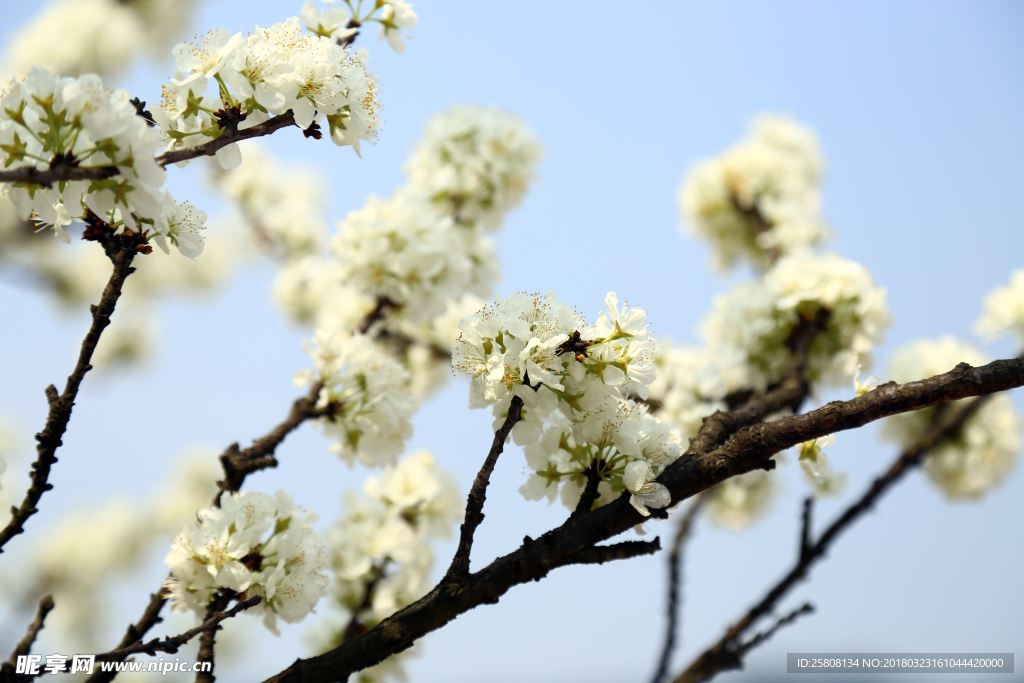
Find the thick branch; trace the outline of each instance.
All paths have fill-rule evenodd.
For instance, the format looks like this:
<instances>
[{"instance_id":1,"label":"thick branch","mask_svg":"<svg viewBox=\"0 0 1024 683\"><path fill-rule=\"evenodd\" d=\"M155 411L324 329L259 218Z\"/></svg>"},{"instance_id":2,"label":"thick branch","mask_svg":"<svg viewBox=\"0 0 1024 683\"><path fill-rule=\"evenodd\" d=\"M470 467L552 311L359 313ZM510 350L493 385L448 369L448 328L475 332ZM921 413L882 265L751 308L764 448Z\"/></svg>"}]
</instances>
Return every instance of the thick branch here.
<instances>
[{"instance_id":1,"label":"thick branch","mask_svg":"<svg viewBox=\"0 0 1024 683\"><path fill-rule=\"evenodd\" d=\"M288 417L266 435L258 439L248 448L240 451L238 443L231 444L220 457L225 476L222 481L218 482L219 489L213 505L218 506L224 492L237 492L241 487L247 475L263 469L276 467L278 463L273 454L279 444L293 431L308 419L313 419L327 415L337 409L336 403L329 403L322 407L317 407L318 398L323 385L319 382L312 386L307 395L296 400Z\"/></svg>"},{"instance_id":2,"label":"thick branch","mask_svg":"<svg viewBox=\"0 0 1024 683\"><path fill-rule=\"evenodd\" d=\"M29 626L24 637L15 648L7 662L0 666L0 681L10 681L14 679L18 657L28 655L39 632L43 627L46 617L54 607L54 602L51 595L46 595L40 601L35 619Z\"/></svg>"},{"instance_id":3,"label":"thick branch","mask_svg":"<svg viewBox=\"0 0 1024 683\"><path fill-rule=\"evenodd\" d=\"M700 655L673 683L692 683L708 680L721 671L741 667L740 656L756 643L741 645L740 640L745 632L760 618L772 612L777 604L799 580L803 579L811 566L824 555L839 533L849 526L873 506L875 501L912 467L919 464L925 454L938 443L956 436L968 418L982 406L988 396L983 396L968 405L944 412L918 442L904 451L882 476L878 477L864 495L849 507L822 535L815 544L810 542L809 507L805 502L801 536L801 545L797 561L789 573L768 592L765 597L736 622L717 643Z\"/></svg>"},{"instance_id":4,"label":"thick branch","mask_svg":"<svg viewBox=\"0 0 1024 683\"><path fill-rule=\"evenodd\" d=\"M460 528L460 536L458 546L451 564L445 576L445 580L459 580L469 575L470 556L475 530L484 519L483 508L490 476L509 436L513 427L520 420L523 403L519 396L514 396L511 401L505 421L496 432L489 452L472 485L467 501L467 506L464 521Z\"/></svg>"},{"instance_id":5,"label":"thick branch","mask_svg":"<svg viewBox=\"0 0 1024 683\"><path fill-rule=\"evenodd\" d=\"M679 625L679 613L681 606L682 563L684 545L689 536L695 518L707 496L699 495L694 498L693 502L680 520L669 558L669 592L667 610L667 622L666 635L656 672L652 678L652 683L658 683L667 675L672 653L677 644Z\"/></svg>"},{"instance_id":6,"label":"thick branch","mask_svg":"<svg viewBox=\"0 0 1024 683\"><path fill-rule=\"evenodd\" d=\"M37 454L37 460L32 464L31 484L21 505L11 509L12 519L0 533L0 551L9 540L24 531L24 523L37 512L37 505L43 494L53 487L48 482L49 470L57 461L55 453L66 430L81 383L85 375L92 367L90 362L103 331L109 324L125 280L135 270L130 266L137 252L135 245L125 240L117 250L108 250L113 266L113 271L101 296L99 305L91 305L92 323L82 343L77 363L67 380L63 394L58 395L55 387L51 384L45 391L49 405L49 409L44 429L35 435Z\"/></svg>"},{"instance_id":7,"label":"thick branch","mask_svg":"<svg viewBox=\"0 0 1024 683\"><path fill-rule=\"evenodd\" d=\"M46 169L40 169L33 167L24 167L8 170L0 170L0 183L29 183L50 186L54 183L62 181L94 180L108 178L119 174L117 166L74 166L66 164L58 164Z\"/></svg>"},{"instance_id":8,"label":"thick branch","mask_svg":"<svg viewBox=\"0 0 1024 683\"><path fill-rule=\"evenodd\" d=\"M573 556L646 520L623 497L588 514L568 519L563 525L536 540L526 539L521 547L460 582L441 581L427 596L388 618L362 636L317 657L298 661L267 681L271 683L297 682L312 683L334 681L374 664L411 646L416 640L478 605L496 603L511 586L542 578L554 568L572 563ZM750 442L743 435L753 430L771 443L770 453L755 443L748 445L751 453L739 452L724 458L722 453L732 447L732 442L711 453L695 451L693 443L684 456L668 467L658 481L668 487L676 503L730 477L753 469L776 451L839 429L848 429L886 416L974 395L982 395L1024 384L1024 360L1003 360L976 369L963 365L944 375L900 386L890 383L849 402L837 402L812 413L741 430L734 441Z\"/></svg>"}]
</instances>

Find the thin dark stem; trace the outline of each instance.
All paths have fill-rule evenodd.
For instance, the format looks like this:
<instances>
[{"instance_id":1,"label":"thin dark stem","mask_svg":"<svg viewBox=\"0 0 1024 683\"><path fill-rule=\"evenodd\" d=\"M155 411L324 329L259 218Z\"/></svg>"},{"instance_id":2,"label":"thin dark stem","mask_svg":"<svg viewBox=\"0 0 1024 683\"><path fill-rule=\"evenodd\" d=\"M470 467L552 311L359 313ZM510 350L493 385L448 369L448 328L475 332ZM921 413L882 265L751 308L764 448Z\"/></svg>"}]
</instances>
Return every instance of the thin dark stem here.
<instances>
[{"instance_id":1,"label":"thin dark stem","mask_svg":"<svg viewBox=\"0 0 1024 683\"><path fill-rule=\"evenodd\" d=\"M577 516L590 512L599 495L598 489L601 479L597 472L597 463L592 463L584 472L587 482L575 509L572 513L572 516Z\"/></svg>"},{"instance_id":2,"label":"thin dark stem","mask_svg":"<svg viewBox=\"0 0 1024 683\"><path fill-rule=\"evenodd\" d=\"M537 539L524 539L524 543L516 550L458 581L451 579L443 581L424 597L388 618L364 634L324 654L299 661L268 679L268 683L324 683L342 679L411 646L416 640L478 605L496 603L512 586L541 579L554 569L573 564L582 552L646 520L623 498L572 519ZM851 401L832 403L819 411L741 429L730 442L719 448L711 433L692 441L686 454L670 465L657 480L669 489L674 503L684 500L728 478L758 468L775 452L838 430L853 428L887 416L972 396L979 396L1024 385L1024 359L1000 360L978 369L962 364L948 373L905 385L888 384ZM787 399L787 389L781 388L782 396L764 396L763 404ZM720 425L735 422L728 414L718 413ZM755 431L767 446L750 440L750 431Z\"/></svg>"},{"instance_id":3,"label":"thin dark stem","mask_svg":"<svg viewBox=\"0 0 1024 683\"><path fill-rule=\"evenodd\" d=\"M387 314L387 312L397 306L392 300L385 296L380 295L373 310L369 313L359 325L358 330L361 334L366 334L375 323L383 319Z\"/></svg>"},{"instance_id":4,"label":"thin dark stem","mask_svg":"<svg viewBox=\"0 0 1024 683\"><path fill-rule=\"evenodd\" d=\"M667 623L666 634L657 669L652 679L652 683L659 683L667 675L672 653L678 644L680 627L680 613L682 605L682 582L683 552L684 546L690 535L693 523L707 496L697 495L679 522L677 532L674 538L669 559L669 590L667 610Z\"/></svg>"},{"instance_id":5,"label":"thin dark stem","mask_svg":"<svg viewBox=\"0 0 1024 683\"><path fill-rule=\"evenodd\" d=\"M805 560L812 547L811 534L814 496L808 496L803 500L803 505L800 540L798 556L801 562Z\"/></svg>"},{"instance_id":6,"label":"thin dark stem","mask_svg":"<svg viewBox=\"0 0 1024 683\"><path fill-rule=\"evenodd\" d=\"M877 499L904 476L912 467L920 463L924 455L938 443L956 436L968 418L978 410L989 396L982 396L965 406L945 411L938 418L926 434L897 458L884 474L876 479L862 497L846 509L821 536L815 543L802 546L797 561L790 572L769 591L766 596L733 625L717 643L704 651L673 683L695 683L708 680L722 671L738 668L742 665L741 657L750 647L742 647L740 640L756 621L773 611L777 603L796 583L804 578L812 565L824 555L837 536L873 506ZM805 530L801 533L809 535L809 506L805 506L804 524Z\"/></svg>"},{"instance_id":7,"label":"thin dark stem","mask_svg":"<svg viewBox=\"0 0 1024 683\"><path fill-rule=\"evenodd\" d=\"M54 607L54 602L51 595L46 595L40 600L35 618L26 631L25 635L15 648L10 657L0 668L0 681L14 681L15 673L18 657L28 655L39 632L43 627L46 617Z\"/></svg>"},{"instance_id":8,"label":"thin dark stem","mask_svg":"<svg viewBox=\"0 0 1024 683\"><path fill-rule=\"evenodd\" d=\"M520 420L523 403L519 396L514 396L511 401L505 421L495 434L490 451L475 479L468 497L464 521L460 528L460 537L456 552L444 580L454 579L459 580L469 576L470 556L475 531L485 517L482 511L486 497L486 490L489 484L489 478L504 447L505 442L514 426Z\"/></svg>"},{"instance_id":9,"label":"thin dark stem","mask_svg":"<svg viewBox=\"0 0 1024 683\"><path fill-rule=\"evenodd\" d=\"M131 264L137 252L134 242L117 240L116 246L104 244L113 264L113 271L103 291L98 305L91 305L92 323L82 343L77 362L65 385L64 392L59 395L52 384L44 390L50 407L43 430L35 435L37 455L30 476L31 484L21 505L12 509L12 519L0 533L0 554L4 545L15 536L23 533L25 522L38 511L37 506L43 494L53 487L47 482L51 468L57 461L55 453L66 430L80 386L87 372L92 369L90 362L103 331L109 324L125 280L134 270Z\"/></svg>"}]
</instances>

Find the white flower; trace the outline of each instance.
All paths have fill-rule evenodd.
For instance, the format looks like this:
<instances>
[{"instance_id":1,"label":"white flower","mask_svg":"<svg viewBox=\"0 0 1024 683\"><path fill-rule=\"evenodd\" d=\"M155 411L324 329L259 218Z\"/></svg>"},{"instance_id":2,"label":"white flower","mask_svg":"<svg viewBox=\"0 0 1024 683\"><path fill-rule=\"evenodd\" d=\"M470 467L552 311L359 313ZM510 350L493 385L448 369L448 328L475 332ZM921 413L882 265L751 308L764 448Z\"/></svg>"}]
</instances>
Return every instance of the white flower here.
<instances>
[{"instance_id":1,"label":"white flower","mask_svg":"<svg viewBox=\"0 0 1024 683\"><path fill-rule=\"evenodd\" d=\"M351 18L346 9L339 6L328 9L322 13L318 11L316 3L312 0L308 0L303 4L300 15L303 24L310 32L335 40L345 40L358 32L358 28L347 28Z\"/></svg>"},{"instance_id":2,"label":"white flower","mask_svg":"<svg viewBox=\"0 0 1024 683\"><path fill-rule=\"evenodd\" d=\"M858 397L870 392L874 389L879 380L878 378L873 375L864 381L860 382L860 373L862 365L858 364L854 376L853 381L855 392Z\"/></svg>"},{"instance_id":3,"label":"white flower","mask_svg":"<svg viewBox=\"0 0 1024 683\"><path fill-rule=\"evenodd\" d=\"M940 443L931 449L924 462L924 470L931 480L950 498L978 498L1003 481L1016 465L1021 447L1021 423L1008 394L994 394L966 421L957 437ZM920 340L907 345L893 356L890 371L891 378L900 383L924 379L950 370L962 361L978 367L988 360L979 350L951 336L943 336L936 340ZM949 405L910 412L886 418L882 427L882 436L896 441L905 448L909 447L921 438L929 429L939 410L945 411L959 409L962 400Z\"/></svg>"},{"instance_id":4,"label":"white flower","mask_svg":"<svg viewBox=\"0 0 1024 683\"><path fill-rule=\"evenodd\" d=\"M451 111L434 115L427 123L424 140L418 145L404 168L411 184L433 199L443 213L453 214L460 223L486 230L497 229L506 213L519 204L535 174L535 168L543 156L543 149L525 122L511 114L495 108L456 106Z\"/></svg>"},{"instance_id":5,"label":"white flower","mask_svg":"<svg viewBox=\"0 0 1024 683\"><path fill-rule=\"evenodd\" d=\"M1012 333L1017 339L1018 343L1024 345L1024 269L1017 269L1013 273L1009 284L995 289L985 297L983 312L975 324L975 332L989 339L993 339L1005 333Z\"/></svg>"},{"instance_id":6,"label":"white flower","mask_svg":"<svg viewBox=\"0 0 1024 683\"><path fill-rule=\"evenodd\" d=\"M381 25L380 32L381 40L386 38L390 47L398 54L402 54L406 48L402 38L402 30L414 28L418 18L416 13L412 10L412 4L404 0L384 0L382 14L379 20Z\"/></svg>"},{"instance_id":7,"label":"white flower","mask_svg":"<svg viewBox=\"0 0 1024 683\"><path fill-rule=\"evenodd\" d=\"M294 379L297 385L311 385L318 381L323 383L318 405L323 407L333 402L337 407L331 414L319 420L326 436L338 439L333 448L350 467L357 459L363 464L377 467L394 462L412 431L410 420L418 405L417 399L408 392L409 373L368 338L360 334L320 331L305 348L316 364L316 370L299 371Z\"/></svg>"},{"instance_id":8,"label":"white flower","mask_svg":"<svg viewBox=\"0 0 1024 683\"><path fill-rule=\"evenodd\" d=\"M626 466L623 476L623 483L625 487L631 494L630 503L640 514L646 517L650 515L648 508L663 508L671 503L671 495L666 487L653 481L653 474L650 469L649 463L645 461L635 461Z\"/></svg>"},{"instance_id":9,"label":"white flower","mask_svg":"<svg viewBox=\"0 0 1024 683\"><path fill-rule=\"evenodd\" d=\"M313 609L327 585L325 547L310 526L317 516L294 507L288 495L279 490L273 498L261 493L228 493L221 497L221 507L199 510L197 523L188 524L174 540L171 551L164 560L172 573L165 583L173 611L193 611L201 618L205 616L205 607L216 594L225 589L236 592L240 601L259 594L263 601L249 612L264 614L264 624L275 634L277 616L289 623L300 621Z\"/></svg>"},{"instance_id":10,"label":"white flower","mask_svg":"<svg viewBox=\"0 0 1024 683\"><path fill-rule=\"evenodd\" d=\"M716 250L716 262L723 268L743 258L764 269L780 256L809 248L827 238L828 230L821 216L819 183L823 164L816 137L813 132L779 116L762 115L755 120L748 138L716 158L696 166L686 177L680 191L679 202L685 223L690 231L709 241Z\"/></svg>"}]
</instances>

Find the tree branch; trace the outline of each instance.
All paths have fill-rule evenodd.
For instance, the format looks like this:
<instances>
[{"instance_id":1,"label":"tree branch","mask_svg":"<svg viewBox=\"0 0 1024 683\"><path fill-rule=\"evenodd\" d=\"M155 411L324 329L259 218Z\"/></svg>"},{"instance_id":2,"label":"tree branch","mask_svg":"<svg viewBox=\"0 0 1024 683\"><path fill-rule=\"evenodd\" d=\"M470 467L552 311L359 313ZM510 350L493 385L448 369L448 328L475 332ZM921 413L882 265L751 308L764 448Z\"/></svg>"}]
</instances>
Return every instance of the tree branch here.
<instances>
[{"instance_id":1,"label":"tree branch","mask_svg":"<svg viewBox=\"0 0 1024 683\"><path fill-rule=\"evenodd\" d=\"M214 665L216 631L220 628L216 623L213 628L203 631L200 637L199 646L196 663L210 663L210 671L204 671L201 666L195 679L196 683L214 683L215 679L213 671ZM207 607L206 616L206 621L211 621L226 608L227 604L238 595L233 591L223 589L211 601Z\"/></svg>"},{"instance_id":2,"label":"tree branch","mask_svg":"<svg viewBox=\"0 0 1024 683\"><path fill-rule=\"evenodd\" d=\"M293 431L307 420L329 415L337 409L338 405L333 402L318 408L317 403L323 384L319 382L312 386L307 395L296 400L288 417L266 435L258 439L247 449L240 450L237 442L230 445L219 458L226 477L218 482L219 490L214 501L214 507L219 506L222 495L226 492L237 492L241 487L247 475L263 469L276 467L278 463L273 454L279 444Z\"/></svg>"},{"instance_id":3,"label":"tree branch","mask_svg":"<svg viewBox=\"0 0 1024 683\"><path fill-rule=\"evenodd\" d=\"M601 480L597 472L596 463L592 463L584 472L587 482L575 509L571 514L577 516L590 512L594 503L599 496L598 488Z\"/></svg>"},{"instance_id":4,"label":"tree branch","mask_svg":"<svg viewBox=\"0 0 1024 683\"><path fill-rule=\"evenodd\" d=\"M568 519L563 525L535 540L525 539L522 547L458 582L444 580L422 599L382 621L367 633L321 655L296 662L266 683L298 682L315 683L334 681L378 662L411 646L416 640L478 605L496 603L511 586L543 578L554 568L571 563L571 557L646 520L623 497L588 514ZM658 481L669 488L674 502L688 498L730 477L761 466L771 454L798 443L839 430L848 429L891 415L971 396L982 395L1024 385L1024 360L997 361L978 369L962 364L949 373L900 386L890 383L849 402L836 402L809 414L742 429L731 442L716 450L700 451L700 441L694 440L684 455L666 469ZM767 446L752 439L751 434L759 435ZM747 451L734 446L738 441Z\"/></svg>"},{"instance_id":5,"label":"tree branch","mask_svg":"<svg viewBox=\"0 0 1024 683\"><path fill-rule=\"evenodd\" d=\"M38 511L36 506L44 493L53 487L48 482L49 470L57 461L55 453L66 430L79 389L86 373L92 368L90 361L104 329L108 326L126 279L135 269L130 266L137 252L135 241L130 239L117 239L103 244L113 264L113 271L103 291L98 305L91 305L92 323L82 343L77 363L67 380L63 394L59 395L52 384L45 389L49 409L44 429L35 435L37 455L30 474L31 484L21 505L16 508L11 506L12 519L0 533L0 554L4 545L15 536L23 533L25 522Z\"/></svg>"},{"instance_id":6,"label":"tree branch","mask_svg":"<svg viewBox=\"0 0 1024 683\"><path fill-rule=\"evenodd\" d=\"M157 624L163 621L159 615L167 600L162 588L150 596L150 600L140 620L134 624L130 624L125 634L119 643L116 649L110 652L117 652L130 647L134 644L140 642L147 632ZM108 683L116 677L117 672L113 670L107 672L100 669L87 679L87 683ZM121 661L113 659L109 661Z\"/></svg>"},{"instance_id":7,"label":"tree branch","mask_svg":"<svg viewBox=\"0 0 1024 683\"><path fill-rule=\"evenodd\" d=\"M677 644L679 625L679 612L681 608L681 594L683 547L689 536L694 521L707 496L698 494L680 520L669 558L669 591L667 611L667 626L665 640L656 670L651 683L659 683L667 674L672 653Z\"/></svg>"},{"instance_id":8,"label":"tree branch","mask_svg":"<svg viewBox=\"0 0 1024 683\"><path fill-rule=\"evenodd\" d=\"M789 573L770 590L767 595L730 628L719 641L696 658L673 683L695 683L708 680L721 671L742 667L740 657L761 640L752 641L745 646L740 643L741 636L758 620L773 611L776 604L799 580L803 579L812 565L823 556L838 534L871 508L875 501L912 467L919 464L925 454L938 443L956 436L968 418L975 413L987 399L987 394L958 409L945 411L919 440L900 455L882 476L877 478L865 494L848 508L821 536L816 543L810 543L810 506L805 501L801 537L801 546L797 561Z\"/></svg>"},{"instance_id":9,"label":"tree branch","mask_svg":"<svg viewBox=\"0 0 1024 683\"><path fill-rule=\"evenodd\" d=\"M468 497L464 521L460 528L460 537L456 552L443 581L461 580L469 576L470 556L475 531L484 518L482 511L486 497L486 490L489 484L489 478L504 447L505 442L514 426L520 420L523 403L519 396L514 396L511 401L505 421L495 434L490 451L475 479Z\"/></svg>"},{"instance_id":10,"label":"tree branch","mask_svg":"<svg viewBox=\"0 0 1024 683\"><path fill-rule=\"evenodd\" d=\"M8 660L0 668L0 681L14 681L15 673L18 657L28 655L39 632L43 627L46 617L54 607L53 595L46 595L40 600L36 616L28 628L25 635L15 648Z\"/></svg>"},{"instance_id":11,"label":"tree branch","mask_svg":"<svg viewBox=\"0 0 1024 683\"><path fill-rule=\"evenodd\" d=\"M805 560L812 547L811 537L812 517L814 501L814 496L807 496L803 502L803 510L801 524L801 531L799 549L798 555L801 562Z\"/></svg>"}]
</instances>

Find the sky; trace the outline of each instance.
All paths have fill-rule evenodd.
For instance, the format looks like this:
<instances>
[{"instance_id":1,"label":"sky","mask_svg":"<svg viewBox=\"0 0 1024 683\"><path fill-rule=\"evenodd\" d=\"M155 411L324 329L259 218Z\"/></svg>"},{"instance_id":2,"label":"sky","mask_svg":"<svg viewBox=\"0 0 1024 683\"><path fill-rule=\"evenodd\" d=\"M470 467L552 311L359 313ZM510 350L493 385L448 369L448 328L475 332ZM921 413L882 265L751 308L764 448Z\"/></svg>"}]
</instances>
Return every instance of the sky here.
<instances>
[{"instance_id":1,"label":"sky","mask_svg":"<svg viewBox=\"0 0 1024 683\"><path fill-rule=\"evenodd\" d=\"M357 158L351 151L286 130L263 141L288 162L315 164L328 179L331 222L402 183L401 166L430 116L461 102L500 106L524 117L546 149L538 180L498 237L503 276L498 294L555 289L560 299L596 316L609 289L647 310L655 333L690 342L715 297L749 274L716 275L708 248L682 232L675 198L689 167L738 141L758 112L783 113L817 130L825 156L824 212L836 235L829 248L868 267L887 293L894 320L872 371L884 380L887 358L909 340L948 334L969 339L984 295L1024 264L1020 189L1024 175L1024 5L1012 2L811 3L807 2L496 3L416 2L420 19L404 55L395 55L370 32L359 37L380 79L385 122L378 142ZM787 652L1012 652L1024 642L1024 478L1019 467L1002 485L978 502L951 503L918 472L907 478L850 530L780 607L785 611L810 600L817 610L748 655L745 671L721 676L723 682L784 677ZM198 442L216 448L258 437L283 417L296 393L290 377L308 363L300 345L307 332L286 326L269 302L272 268L259 264L207 301L170 298L160 306L161 348L154 362L133 375L86 380L46 496L29 532L112 496L146 498L178 451ZM659 555L606 565L558 569L542 582L515 587L495 606L480 607L424 639L408 670L413 683L648 679L663 633L666 557ZM682 644L673 664L678 670L754 603L794 560L803 485L792 459L776 473L785 489L766 518L740 534L700 521L686 555ZM67 374L87 323L86 315L59 315L41 293L0 281L0 412L35 432L46 417L42 388ZM339 513L342 490L360 487L366 471L345 469L315 429L306 425L279 449L280 468L250 478L252 490L285 489L328 522ZM419 412L409 450L429 448L466 491L490 444L489 414L468 410L466 383L453 380ZM497 464L473 554L475 569L563 522L566 510L524 500L517 492L526 462L512 446ZM897 455L870 427L839 436L830 461L850 478L844 497L817 506L819 531ZM299 1L201 1L190 34L212 28L246 31L298 14ZM238 668L217 673L222 680L261 680L304 654L305 623L288 628L279 640L252 629L255 644ZM118 588L119 614L108 626L112 635L137 616L164 573L158 552L145 575ZM167 63L142 63L116 84L151 102L171 70ZM168 188L217 214L216 197L203 189L200 167L169 172ZM39 7L22 2L2 8L0 48ZM111 430L111 419L128 409L145 416ZM1016 353L1007 341L985 348L994 359ZM672 537L671 524L650 523L648 536ZM452 545L436 546L437 566L445 567ZM853 393L819 395L810 405Z\"/></svg>"}]
</instances>

